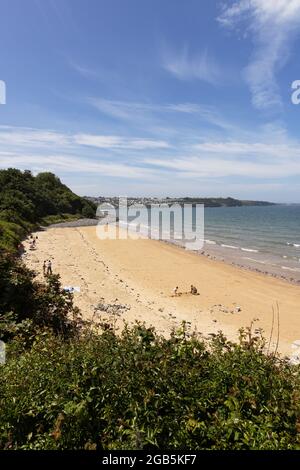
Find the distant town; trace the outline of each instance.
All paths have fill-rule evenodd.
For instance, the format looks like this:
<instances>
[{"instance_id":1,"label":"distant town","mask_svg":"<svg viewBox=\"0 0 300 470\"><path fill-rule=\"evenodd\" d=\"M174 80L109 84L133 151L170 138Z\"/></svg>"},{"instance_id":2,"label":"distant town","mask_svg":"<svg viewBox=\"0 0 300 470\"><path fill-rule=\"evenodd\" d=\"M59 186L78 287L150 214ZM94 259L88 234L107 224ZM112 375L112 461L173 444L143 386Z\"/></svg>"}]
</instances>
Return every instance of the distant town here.
<instances>
[{"instance_id":1,"label":"distant town","mask_svg":"<svg viewBox=\"0 0 300 470\"><path fill-rule=\"evenodd\" d=\"M275 205L274 203L263 201L240 200L229 197L225 198L204 198L186 197L182 198L170 197L163 198L151 197L127 197L127 205L140 204L146 206L167 204L165 205L181 204L179 205L188 204L204 204L205 207L224 207L247 206L264 206ZM116 207L119 205L119 197L108 197L100 196L98 197L86 197L87 200L91 201L97 205L105 203L110 204Z\"/></svg>"}]
</instances>

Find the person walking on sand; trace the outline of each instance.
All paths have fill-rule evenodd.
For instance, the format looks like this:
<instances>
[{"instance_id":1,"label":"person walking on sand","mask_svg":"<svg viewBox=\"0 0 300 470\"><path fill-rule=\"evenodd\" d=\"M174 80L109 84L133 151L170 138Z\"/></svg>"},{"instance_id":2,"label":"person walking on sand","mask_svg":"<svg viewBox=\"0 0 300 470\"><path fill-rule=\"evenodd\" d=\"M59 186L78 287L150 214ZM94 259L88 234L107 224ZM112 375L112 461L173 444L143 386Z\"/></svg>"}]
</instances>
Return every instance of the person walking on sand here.
<instances>
[{"instance_id":1,"label":"person walking on sand","mask_svg":"<svg viewBox=\"0 0 300 470\"><path fill-rule=\"evenodd\" d=\"M178 286L173 289L173 294L174 296L178 296L178 288L179 290Z\"/></svg>"},{"instance_id":2,"label":"person walking on sand","mask_svg":"<svg viewBox=\"0 0 300 470\"><path fill-rule=\"evenodd\" d=\"M46 273L46 262L44 259L43 266L43 274L45 277Z\"/></svg>"},{"instance_id":3,"label":"person walking on sand","mask_svg":"<svg viewBox=\"0 0 300 470\"><path fill-rule=\"evenodd\" d=\"M52 263L50 259L47 263L47 275L52 275Z\"/></svg>"}]
</instances>

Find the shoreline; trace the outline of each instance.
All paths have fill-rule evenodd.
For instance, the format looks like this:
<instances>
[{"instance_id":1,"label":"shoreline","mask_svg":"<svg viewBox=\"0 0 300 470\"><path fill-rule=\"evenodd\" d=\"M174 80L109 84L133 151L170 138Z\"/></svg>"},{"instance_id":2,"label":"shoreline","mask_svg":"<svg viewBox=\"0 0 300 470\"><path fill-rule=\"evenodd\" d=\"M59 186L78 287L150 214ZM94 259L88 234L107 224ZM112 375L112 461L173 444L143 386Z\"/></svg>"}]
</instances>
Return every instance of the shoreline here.
<instances>
[{"instance_id":1,"label":"shoreline","mask_svg":"<svg viewBox=\"0 0 300 470\"><path fill-rule=\"evenodd\" d=\"M284 267L251 258L252 255L258 257L262 254L256 250L249 249L220 244L216 242L205 240L204 246L201 250L191 251L198 255L206 257L210 259L219 261L246 271L255 272L275 279L279 279L294 285L300 285L300 270L294 270L289 267ZM47 227L43 227L43 229L60 228L88 227L93 226L102 225L107 223L113 225L116 223L104 216L102 224L100 219L81 219L73 221L52 224ZM153 240L169 244L181 248L185 251L190 251L185 249L184 245L178 241L163 240L157 240ZM135 233L135 231L128 228L128 232ZM242 256L247 254L250 256ZM119 229L124 231L124 228Z\"/></svg>"},{"instance_id":2,"label":"shoreline","mask_svg":"<svg viewBox=\"0 0 300 470\"><path fill-rule=\"evenodd\" d=\"M189 331L201 332L205 338L221 330L232 341L237 340L239 328L249 326L254 319L259 319L255 324L255 329L262 328L266 339L270 336L272 321L272 311L278 301L280 312L280 335L279 350L282 354L290 356L300 351L292 345L300 339L300 317L298 313L300 302L300 290L298 286L277 278L233 266L223 261L215 260L169 243L146 239L134 240L101 240L97 238L95 227L72 227L70 228L50 228L38 233L39 237L36 251L27 251L23 258L28 267L37 272L38 278L42 279L42 263L44 259L52 259L54 272L61 275L62 285L78 287L80 292L74 292L74 302L80 309L86 319L96 318L102 322L115 322L117 328L122 328L124 320L130 324L139 320L155 327L159 334L168 335L172 328L179 328L184 320ZM195 297L189 293L191 283L197 287L200 295ZM182 292L181 297L172 297L172 291L177 284ZM271 350L276 349L276 331L271 342Z\"/></svg>"},{"instance_id":3,"label":"shoreline","mask_svg":"<svg viewBox=\"0 0 300 470\"><path fill-rule=\"evenodd\" d=\"M237 247L231 252L231 256L227 249L232 247L225 245L220 245L213 241L213 244L205 242L201 250L186 250L183 242L160 239L151 239L153 240L168 244L180 248L186 252L194 253L199 256L203 256L216 261L222 262L228 265L244 270L257 273L276 279L282 280L294 285L300 285L300 267L298 275L292 274L290 268L286 267L286 271L281 267L261 261L253 259L249 257L242 257L241 255L251 254L253 251L258 256L256 250ZM128 227L127 229L129 233L133 234L136 232ZM261 263L264 267L264 269L256 265ZM243 262L243 259L249 262ZM121 230L125 230L123 227Z\"/></svg>"}]
</instances>

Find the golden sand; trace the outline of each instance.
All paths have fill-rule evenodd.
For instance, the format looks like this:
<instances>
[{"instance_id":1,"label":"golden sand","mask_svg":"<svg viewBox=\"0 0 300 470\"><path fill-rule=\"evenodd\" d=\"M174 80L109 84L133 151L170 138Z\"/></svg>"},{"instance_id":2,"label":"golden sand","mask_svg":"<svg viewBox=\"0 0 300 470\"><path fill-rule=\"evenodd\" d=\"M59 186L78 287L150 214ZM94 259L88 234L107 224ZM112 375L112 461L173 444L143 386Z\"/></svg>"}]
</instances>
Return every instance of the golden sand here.
<instances>
[{"instance_id":1,"label":"golden sand","mask_svg":"<svg viewBox=\"0 0 300 470\"><path fill-rule=\"evenodd\" d=\"M92 318L98 302L127 305L128 309L123 309L117 321L119 327L125 319L128 323L138 320L154 326L159 333L167 335L173 327L179 326L183 320L189 322L192 330L196 329L206 336L221 330L231 339L237 338L239 328L249 326L253 319L259 319L255 324L255 328L262 328L269 339L272 325L272 306L275 310L278 302L280 314L279 332L280 336L279 349L282 354L292 354L291 344L300 338L300 287L262 274L248 271L186 251L181 248L157 241L145 239L135 240L99 240L96 234L96 227L81 227L79 228L52 228L38 234L37 250L26 252L25 263L42 277L42 260L52 259L53 271L60 274L63 286L73 286L80 287L80 293L74 293L75 304L81 309L84 318ZM273 331L272 347L274 350L277 340L277 319ZM103 321L109 320L107 313L99 311L95 316ZM196 286L200 295L194 296L189 293L191 284ZM178 297L172 297L172 291L176 285L183 294Z\"/></svg>"}]
</instances>

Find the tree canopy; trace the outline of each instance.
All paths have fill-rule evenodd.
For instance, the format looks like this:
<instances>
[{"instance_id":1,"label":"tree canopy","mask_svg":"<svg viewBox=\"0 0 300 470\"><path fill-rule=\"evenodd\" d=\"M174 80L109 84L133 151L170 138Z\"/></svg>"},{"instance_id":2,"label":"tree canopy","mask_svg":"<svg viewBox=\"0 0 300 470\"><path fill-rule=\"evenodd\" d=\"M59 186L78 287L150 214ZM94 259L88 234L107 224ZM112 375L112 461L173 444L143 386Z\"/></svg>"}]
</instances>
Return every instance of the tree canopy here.
<instances>
[{"instance_id":1,"label":"tree canopy","mask_svg":"<svg viewBox=\"0 0 300 470\"><path fill-rule=\"evenodd\" d=\"M0 249L4 248L10 251L14 251L23 236L39 224L46 222L46 218L50 216L59 216L63 218L68 215L91 218L95 217L96 207L93 203L75 194L65 185L61 182L59 178L50 172L46 172L33 176L31 172L27 170L23 172L17 169L10 168L10 169L0 171Z\"/></svg>"}]
</instances>

